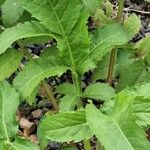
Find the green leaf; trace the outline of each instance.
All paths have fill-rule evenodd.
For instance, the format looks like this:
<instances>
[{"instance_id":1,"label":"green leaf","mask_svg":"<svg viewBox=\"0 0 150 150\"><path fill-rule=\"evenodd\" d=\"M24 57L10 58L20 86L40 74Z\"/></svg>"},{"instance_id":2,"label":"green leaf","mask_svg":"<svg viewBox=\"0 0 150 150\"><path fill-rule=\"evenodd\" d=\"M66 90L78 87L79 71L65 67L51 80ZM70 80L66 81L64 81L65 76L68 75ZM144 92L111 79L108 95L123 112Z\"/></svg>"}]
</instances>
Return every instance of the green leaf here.
<instances>
[{"instance_id":1,"label":"green leaf","mask_svg":"<svg viewBox=\"0 0 150 150\"><path fill-rule=\"evenodd\" d=\"M136 43L135 47L137 50L136 49L136 53L138 56L142 56L148 53L149 51L150 53L150 37L146 37L144 38L138 42Z\"/></svg>"},{"instance_id":2,"label":"green leaf","mask_svg":"<svg viewBox=\"0 0 150 150\"><path fill-rule=\"evenodd\" d=\"M64 97L60 99L59 107L59 111L61 112L65 112L72 111L74 110L76 105L77 105L78 101L76 96L70 95L65 95Z\"/></svg>"},{"instance_id":3,"label":"green leaf","mask_svg":"<svg viewBox=\"0 0 150 150\"><path fill-rule=\"evenodd\" d=\"M105 148L107 150L149 150L150 146L150 144L146 138L146 135L143 130L136 125L133 114L132 113L131 104L130 104L133 98L134 97L129 97L121 93L122 94L118 95L118 99L116 103L113 115L105 115L103 114L92 105L88 105L86 109L87 123L88 123L91 130L96 136ZM98 122L94 123L93 123L96 119L97 121ZM110 133L111 130L111 135ZM118 143L116 144L113 143Z\"/></svg>"},{"instance_id":4,"label":"green leaf","mask_svg":"<svg viewBox=\"0 0 150 150\"><path fill-rule=\"evenodd\" d=\"M22 0L22 3L27 10L28 11L37 19L41 21L44 25L48 27L52 33L52 35L57 41L59 50L60 50L62 58L66 64L73 67L73 68L77 68L75 67L88 51L89 46L90 42L88 34L87 26L86 25L89 15L86 11L81 4L80 0L76 0L76 2L73 0L63 0L63 4L61 0L50 0L52 1L46 0L41 3L41 0L35 0L37 1L31 0ZM36 13L40 10L40 13ZM61 7L61 12L60 10Z\"/></svg>"},{"instance_id":5,"label":"green leaf","mask_svg":"<svg viewBox=\"0 0 150 150\"><path fill-rule=\"evenodd\" d=\"M84 97L93 98L91 99L106 101L111 99L114 98L115 94L115 90L106 83L96 83L89 85L85 90L83 93L83 97Z\"/></svg>"},{"instance_id":6,"label":"green leaf","mask_svg":"<svg viewBox=\"0 0 150 150\"><path fill-rule=\"evenodd\" d=\"M45 48L43 52L40 56L40 57L44 58L45 57L49 57L54 56L55 57L59 57L59 51L57 47L55 46L50 46L52 47Z\"/></svg>"},{"instance_id":7,"label":"green leaf","mask_svg":"<svg viewBox=\"0 0 150 150\"><path fill-rule=\"evenodd\" d=\"M26 99L27 97L31 95L31 94L41 81L45 79L47 77L54 76L58 75L59 76L63 74L63 73L69 69L68 67L62 65L61 61L56 59L53 57L49 57L47 58L43 58L35 59L29 62L23 71L15 78L13 86L15 87L20 94L22 98L22 99ZM28 103L32 104L34 102L32 101L28 101Z\"/></svg>"},{"instance_id":8,"label":"green leaf","mask_svg":"<svg viewBox=\"0 0 150 150\"><path fill-rule=\"evenodd\" d=\"M12 148L11 146L12 150L39 150L39 148L35 145L32 143L30 142L32 141L27 140L17 137L13 143L12 144Z\"/></svg>"},{"instance_id":9,"label":"green leaf","mask_svg":"<svg viewBox=\"0 0 150 150\"><path fill-rule=\"evenodd\" d=\"M99 4L104 0L82 0L84 5L85 5L86 9L88 10L90 14L93 14L95 12L98 5Z\"/></svg>"},{"instance_id":10,"label":"green leaf","mask_svg":"<svg viewBox=\"0 0 150 150\"><path fill-rule=\"evenodd\" d=\"M128 40L131 40L139 31L141 27L141 23L140 19L137 15L133 14L131 15L126 19L124 23L124 27L127 31L128 36Z\"/></svg>"},{"instance_id":11,"label":"green leaf","mask_svg":"<svg viewBox=\"0 0 150 150\"><path fill-rule=\"evenodd\" d=\"M134 100L133 104L132 108L133 107L135 117L138 119L137 121L137 125L138 124L143 127L143 126L146 127L150 126L150 98L146 98L148 99L142 97L138 97Z\"/></svg>"},{"instance_id":12,"label":"green leaf","mask_svg":"<svg viewBox=\"0 0 150 150\"><path fill-rule=\"evenodd\" d=\"M90 69L95 68L97 63L101 60L103 56L104 56L116 45L120 45L125 44L128 40L127 35L123 28L120 24L114 23L110 23L112 24L108 24L103 27L96 30L92 38L93 43L92 41L91 49L88 55L85 56L78 64L79 72L82 74L89 70Z\"/></svg>"},{"instance_id":13,"label":"green leaf","mask_svg":"<svg viewBox=\"0 0 150 150\"><path fill-rule=\"evenodd\" d=\"M1 0L0 3L0 7L5 1L7 0Z\"/></svg>"},{"instance_id":14,"label":"green leaf","mask_svg":"<svg viewBox=\"0 0 150 150\"><path fill-rule=\"evenodd\" d=\"M24 10L24 9L21 4L21 2L17 0L6 0L6 2L1 6L2 12L2 18L3 22L6 26L11 27L15 25L16 25L19 20L21 15L23 14Z\"/></svg>"},{"instance_id":15,"label":"green leaf","mask_svg":"<svg viewBox=\"0 0 150 150\"><path fill-rule=\"evenodd\" d=\"M56 87L56 92L59 93L64 94L75 95L76 93L76 91L74 85L69 83L62 83L64 84L60 84L60 85Z\"/></svg>"},{"instance_id":16,"label":"green leaf","mask_svg":"<svg viewBox=\"0 0 150 150\"><path fill-rule=\"evenodd\" d=\"M150 0L145 0L146 2L150 2Z\"/></svg>"},{"instance_id":17,"label":"green leaf","mask_svg":"<svg viewBox=\"0 0 150 150\"><path fill-rule=\"evenodd\" d=\"M0 73L1 71L0 77L0 81L1 81L10 76L10 75L16 71L19 66L20 62L22 58L23 57L21 52L20 52L15 49L11 49L13 48L9 49L5 52L6 53L0 55Z\"/></svg>"},{"instance_id":18,"label":"green leaf","mask_svg":"<svg viewBox=\"0 0 150 150\"><path fill-rule=\"evenodd\" d=\"M120 76L119 81L117 86L117 90L120 91L127 87L127 86L131 86L135 84L138 80L144 71L145 73L146 71L146 67L143 61L141 60L137 60L139 61L134 61L134 62L130 64L130 63L127 65L122 66L121 70L120 71Z\"/></svg>"},{"instance_id":19,"label":"green leaf","mask_svg":"<svg viewBox=\"0 0 150 150\"><path fill-rule=\"evenodd\" d=\"M24 38L32 37L43 36L50 36L50 31L38 22L37 21L33 21L31 22L27 22L23 24L18 24L17 26L10 28L8 28L4 31L3 32L0 36L0 44L1 46L0 50L0 54L6 51L11 45L11 44L17 40Z\"/></svg>"},{"instance_id":20,"label":"green leaf","mask_svg":"<svg viewBox=\"0 0 150 150\"><path fill-rule=\"evenodd\" d=\"M0 82L0 123L1 121L0 130L0 139L5 140L10 142L10 138L14 138L15 134L16 135L18 128L17 123L15 117L16 111L19 104L19 95L5 80L4 82Z\"/></svg>"},{"instance_id":21,"label":"green leaf","mask_svg":"<svg viewBox=\"0 0 150 150\"><path fill-rule=\"evenodd\" d=\"M41 143L45 143L45 141L52 140L50 141L64 142L68 142L73 140L74 142L78 142L84 139L87 139L91 137L91 133L86 123L86 119L85 112L69 112L65 113L60 113L55 115L51 115L47 114L43 119L41 123L38 128L38 136ZM43 148L44 148L43 144L42 147Z\"/></svg>"}]
</instances>

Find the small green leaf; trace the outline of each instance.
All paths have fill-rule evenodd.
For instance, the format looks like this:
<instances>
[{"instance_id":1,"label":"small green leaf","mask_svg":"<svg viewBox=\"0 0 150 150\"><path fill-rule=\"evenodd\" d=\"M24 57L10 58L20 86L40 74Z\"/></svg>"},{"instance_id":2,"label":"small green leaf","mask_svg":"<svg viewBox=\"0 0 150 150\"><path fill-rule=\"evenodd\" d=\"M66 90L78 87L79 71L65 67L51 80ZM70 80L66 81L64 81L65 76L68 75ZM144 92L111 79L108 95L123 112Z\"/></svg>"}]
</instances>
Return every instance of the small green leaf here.
<instances>
[{"instance_id":1,"label":"small green leaf","mask_svg":"<svg viewBox=\"0 0 150 150\"><path fill-rule=\"evenodd\" d=\"M78 102L77 97L72 95L65 95L64 97L60 99L59 108L60 112L64 112L73 111Z\"/></svg>"},{"instance_id":2,"label":"small green leaf","mask_svg":"<svg viewBox=\"0 0 150 150\"><path fill-rule=\"evenodd\" d=\"M148 99L147 97L147 99L142 97L138 97L134 100L133 104L132 108L133 107L135 117L139 120L137 120L137 124L138 124L143 127L144 125L144 127L148 127L150 124L150 98Z\"/></svg>"},{"instance_id":3,"label":"small green leaf","mask_svg":"<svg viewBox=\"0 0 150 150\"><path fill-rule=\"evenodd\" d=\"M93 98L91 99L106 101L111 99L114 98L115 94L115 90L106 83L94 83L87 87L83 93L83 97L84 97Z\"/></svg>"},{"instance_id":4,"label":"small green leaf","mask_svg":"<svg viewBox=\"0 0 150 150\"><path fill-rule=\"evenodd\" d=\"M20 18L24 11L24 8L22 6L20 1L18 0L6 0L4 4L1 6L2 12L2 18L3 22L6 26L11 27L17 24Z\"/></svg>"},{"instance_id":5,"label":"small green leaf","mask_svg":"<svg viewBox=\"0 0 150 150\"><path fill-rule=\"evenodd\" d=\"M23 56L21 52L20 52L15 49L8 49L5 53L0 55L0 73L1 71L0 77L0 81L4 80L5 79L10 76L10 75L16 71L19 66L21 60Z\"/></svg>"},{"instance_id":6,"label":"small green leaf","mask_svg":"<svg viewBox=\"0 0 150 150\"><path fill-rule=\"evenodd\" d=\"M61 75L69 69L68 67L62 65L61 60L58 60L53 57L47 57L49 58L44 58L34 59L34 60L29 62L23 71L15 78L14 82L14 86L20 94L23 99L26 99L28 96L32 95L31 94L41 81L45 79L47 77L54 76L58 75L59 77ZM27 101L31 104L34 102L32 101Z\"/></svg>"},{"instance_id":7,"label":"small green leaf","mask_svg":"<svg viewBox=\"0 0 150 150\"><path fill-rule=\"evenodd\" d=\"M78 142L84 139L87 139L91 137L91 133L86 123L86 119L85 112L70 112L66 113L60 113L55 115L51 115L47 114L43 119L41 123L38 128L38 136L41 143L41 144L48 140L60 142L68 142L73 140L74 142ZM44 147L42 144L42 148L44 148L45 144Z\"/></svg>"},{"instance_id":8,"label":"small green leaf","mask_svg":"<svg viewBox=\"0 0 150 150\"><path fill-rule=\"evenodd\" d=\"M2 139L10 142L10 138L14 138L17 132L18 128L18 126L15 117L16 111L19 104L19 95L5 80L4 82L0 82L0 123L1 121L0 130L0 139Z\"/></svg>"},{"instance_id":9,"label":"small green leaf","mask_svg":"<svg viewBox=\"0 0 150 150\"><path fill-rule=\"evenodd\" d=\"M141 76L143 72L146 72L146 67L143 61L141 60L137 60L139 61L134 61L134 62L130 64L130 63L127 65L122 66L121 70L120 71L120 76L119 81L117 86L117 90L120 91L127 87L127 86L131 86L135 84L138 80L140 78L140 74Z\"/></svg>"},{"instance_id":10,"label":"small green leaf","mask_svg":"<svg viewBox=\"0 0 150 150\"><path fill-rule=\"evenodd\" d=\"M124 23L124 27L127 31L128 36L128 40L131 40L139 31L141 27L141 23L140 19L137 15L133 14L131 15L126 19Z\"/></svg>"},{"instance_id":11,"label":"small green leaf","mask_svg":"<svg viewBox=\"0 0 150 150\"><path fill-rule=\"evenodd\" d=\"M138 56L142 56L148 53L149 51L150 53L150 37L146 37L144 38L140 41L136 43L135 47L137 50L136 49L136 53Z\"/></svg>"},{"instance_id":12,"label":"small green leaf","mask_svg":"<svg viewBox=\"0 0 150 150\"><path fill-rule=\"evenodd\" d=\"M12 148L11 146L12 150L39 150L39 148L34 144L30 142L32 141L27 140L17 137L13 143L12 144Z\"/></svg>"},{"instance_id":13,"label":"small green leaf","mask_svg":"<svg viewBox=\"0 0 150 150\"><path fill-rule=\"evenodd\" d=\"M85 5L86 9L88 10L91 15L95 12L98 5L99 4L104 0L82 0L84 5Z\"/></svg>"},{"instance_id":14,"label":"small green leaf","mask_svg":"<svg viewBox=\"0 0 150 150\"><path fill-rule=\"evenodd\" d=\"M75 95L76 93L76 91L74 85L69 83L62 83L64 84L59 84L61 85L57 86L56 91L58 93L71 95Z\"/></svg>"},{"instance_id":15,"label":"small green leaf","mask_svg":"<svg viewBox=\"0 0 150 150\"><path fill-rule=\"evenodd\" d=\"M4 31L3 32L0 36L0 43L1 47L0 50L0 54L6 51L11 45L11 44L17 40L24 38L32 37L43 36L50 36L50 31L45 27L38 22L37 21L33 21L31 22L27 22L23 24L18 24L17 26L10 28L8 28Z\"/></svg>"}]
</instances>

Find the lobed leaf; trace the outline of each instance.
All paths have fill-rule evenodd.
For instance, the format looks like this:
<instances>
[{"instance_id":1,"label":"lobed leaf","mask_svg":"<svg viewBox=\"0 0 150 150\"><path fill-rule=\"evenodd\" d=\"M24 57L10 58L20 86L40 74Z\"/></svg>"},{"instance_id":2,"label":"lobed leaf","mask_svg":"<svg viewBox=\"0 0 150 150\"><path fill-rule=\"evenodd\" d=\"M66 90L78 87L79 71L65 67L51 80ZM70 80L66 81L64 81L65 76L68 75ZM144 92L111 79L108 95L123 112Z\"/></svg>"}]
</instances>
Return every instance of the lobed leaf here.
<instances>
[{"instance_id":1,"label":"lobed leaf","mask_svg":"<svg viewBox=\"0 0 150 150\"><path fill-rule=\"evenodd\" d=\"M82 74L90 69L95 68L99 60L101 60L103 56L111 50L116 45L120 45L125 44L128 40L127 35L123 28L120 24L114 23L110 23L112 24L108 24L103 27L96 30L92 38L93 44L92 42L90 53L83 58L78 64L79 72Z\"/></svg>"},{"instance_id":2,"label":"lobed leaf","mask_svg":"<svg viewBox=\"0 0 150 150\"><path fill-rule=\"evenodd\" d=\"M13 48L9 49L5 52L6 53L0 55L0 73L1 71L0 77L0 81L4 80L5 79L10 76L10 75L16 71L19 66L21 60L23 56L21 52L20 52L15 49L11 49Z\"/></svg>"},{"instance_id":3,"label":"lobed leaf","mask_svg":"<svg viewBox=\"0 0 150 150\"><path fill-rule=\"evenodd\" d=\"M64 63L75 68L76 66L88 51L89 46L90 42L86 25L89 14L90 13L87 13L80 1L81 0L76 0L76 2L73 0L63 0L63 4L61 0L46 0L41 3L41 0L35 0L37 1L31 0L22 0L22 3L25 8L37 19L41 21L44 25L48 27L52 33L52 35L57 41L59 50L60 50L62 58L64 61ZM40 13L36 13L39 11L40 9ZM61 7L61 12L60 10Z\"/></svg>"},{"instance_id":4,"label":"lobed leaf","mask_svg":"<svg viewBox=\"0 0 150 150\"><path fill-rule=\"evenodd\" d=\"M86 123L85 112L69 112L65 113L61 113L54 115L49 115L47 114L43 119L39 127L38 128L38 136L40 140L41 143L45 143L45 141L52 140L50 141L65 142L71 141L73 140L74 142L78 142L84 139L87 139L91 137L91 133ZM44 148L43 144L42 147L43 148Z\"/></svg>"},{"instance_id":5,"label":"lobed leaf","mask_svg":"<svg viewBox=\"0 0 150 150\"><path fill-rule=\"evenodd\" d=\"M105 148L107 150L139 150L144 149L142 150L147 150L150 148L150 144L147 139L146 135L142 129L136 125L134 117L132 111L131 107L131 103L134 98L134 97L126 95L122 93L120 93L117 98L115 107L113 110L113 114L111 115L105 115L103 114L92 105L88 105L86 109L87 122L91 130L97 137ZM92 123L96 120L97 120L97 124ZM111 135L110 133L111 130Z\"/></svg>"},{"instance_id":6,"label":"lobed leaf","mask_svg":"<svg viewBox=\"0 0 150 150\"><path fill-rule=\"evenodd\" d=\"M4 31L3 32L0 36L0 46L1 44L0 54L4 52L10 47L12 43L20 39L25 38L31 37L44 36L50 36L50 31L45 27L38 22L37 21L33 21L31 22L27 22L23 24L18 24L17 26L10 28L8 28Z\"/></svg>"},{"instance_id":7,"label":"lobed leaf","mask_svg":"<svg viewBox=\"0 0 150 150\"><path fill-rule=\"evenodd\" d=\"M31 94L41 81L45 79L47 77L54 76L58 75L59 76L63 74L63 73L69 69L68 67L62 65L61 61L56 59L53 57L49 57L47 58L43 58L37 59L30 61L22 72L15 78L13 86L15 87L20 94L22 99L26 99L27 97L31 95ZM32 101L27 101L31 104L34 102Z\"/></svg>"}]
</instances>

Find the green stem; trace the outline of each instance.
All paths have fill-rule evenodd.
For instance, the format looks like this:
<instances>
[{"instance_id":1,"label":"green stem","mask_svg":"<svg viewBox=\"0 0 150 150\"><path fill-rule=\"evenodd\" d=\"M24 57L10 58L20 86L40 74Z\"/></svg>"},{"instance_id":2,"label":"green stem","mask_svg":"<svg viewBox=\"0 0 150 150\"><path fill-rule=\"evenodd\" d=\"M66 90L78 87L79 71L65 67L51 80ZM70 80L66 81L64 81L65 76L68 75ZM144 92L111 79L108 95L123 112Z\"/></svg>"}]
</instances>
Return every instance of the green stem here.
<instances>
[{"instance_id":1,"label":"green stem","mask_svg":"<svg viewBox=\"0 0 150 150\"><path fill-rule=\"evenodd\" d=\"M107 81L111 86L112 82L113 74L114 67L116 56L116 49L112 49L110 57L109 67L108 72ZM124 5L125 0L119 0L119 4L118 11L116 19L119 23L122 19L122 17Z\"/></svg>"},{"instance_id":2,"label":"green stem","mask_svg":"<svg viewBox=\"0 0 150 150\"><path fill-rule=\"evenodd\" d=\"M116 19L117 21L121 21L123 12L124 4L125 0L119 0L118 12L117 15Z\"/></svg>"},{"instance_id":3,"label":"green stem","mask_svg":"<svg viewBox=\"0 0 150 150\"><path fill-rule=\"evenodd\" d=\"M79 76L76 72L73 72L73 76L72 74L73 78L73 82L75 86L76 89L77 99L78 102L77 107L80 108L83 106L82 102L80 98L82 93L81 82L81 80Z\"/></svg>"},{"instance_id":4,"label":"green stem","mask_svg":"<svg viewBox=\"0 0 150 150\"><path fill-rule=\"evenodd\" d=\"M84 106L83 105L81 98L80 98L82 93L81 80L80 76L74 71L73 72L73 76L72 74L73 78L73 82L75 86L77 94L77 98L78 102L77 107L78 109ZM83 141L84 147L84 149L87 150L92 150L90 143L90 140L85 140Z\"/></svg>"},{"instance_id":5,"label":"green stem","mask_svg":"<svg viewBox=\"0 0 150 150\"><path fill-rule=\"evenodd\" d=\"M108 71L107 84L108 82L111 86L112 83L113 73L115 61L116 55L116 50L114 49L112 49L110 58Z\"/></svg>"},{"instance_id":6,"label":"green stem","mask_svg":"<svg viewBox=\"0 0 150 150\"><path fill-rule=\"evenodd\" d=\"M84 148L86 150L92 150L91 143L90 145L90 140L83 140Z\"/></svg>"},{"instance_id":7,"label":"green stem","mask_svg":"<svg viewBox=\"0 0 150 150\"><path fill-rule=\"evenodd\" d=\"M42 81L42 84L47 94L47 95L51 102L54 108L58 113L59 110L58 105L54 97L52 89L46 81L44 81L46 80Z\"/></svg>"}]
</instances>

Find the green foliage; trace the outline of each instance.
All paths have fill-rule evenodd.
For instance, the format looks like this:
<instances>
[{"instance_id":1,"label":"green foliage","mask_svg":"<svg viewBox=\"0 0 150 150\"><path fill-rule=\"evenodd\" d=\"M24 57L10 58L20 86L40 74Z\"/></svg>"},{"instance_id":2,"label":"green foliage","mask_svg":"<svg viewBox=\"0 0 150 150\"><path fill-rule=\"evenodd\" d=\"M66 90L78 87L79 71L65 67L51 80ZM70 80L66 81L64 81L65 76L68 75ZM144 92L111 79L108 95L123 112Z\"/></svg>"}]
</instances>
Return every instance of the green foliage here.
<instances>
[{"instance_id":1,"label":"green foliage","mask_svg":"<svg viewBox=\"0 0 150 150\"><path fill-rule=\"evenodd\" d=\"M2 72L0 75L0 81L1 81L8 77L13 73L16 71L19 66L20 62L22 58L22 56L21 52L20 52L16 50L11 48L12 49L8 49L4 54L0 55L0 72Z\"/></svg>"},{"instance_id":2,"label":"green foliage","mask_svg":"<svg viewBox=\"0 0 150 150\"><path fill-rule=\"evenodd\" d=\"M58 75L59 76L63 74L63 73L69 69L68 67L62 65L60 61L60 60L57 59L53 57L47 57L49 58L44 58L36 59L28 63L24 70L15 78L13 86L15 87L20 94L22 99L25 99L31 95L31 94L41 81L45 79L45 78L50 76L54 76ZM31 104L34 102L32 101L27 101ZM32 77L31 75L32 73Z\"/></svg>"},{"instance_id":3,"label":"green foliage","mask_svg":"<svg viewBox=\"0 0 150 150\"><path fill-rule=\"evenodd\" d=\"M45 143L47 140L63 142L72 141L72 140L76 142L81 141L81 140L90 138L92 136L88 126L86 123L85 112L69 112L67 113L61 113L54 115L47 114L43 120L42 121L38 129L38 133L39 137L41 143ZM45 145L41 147L43 149ZM44 137L43 135L44 133Z\"/></svg>"},{"instance_id":4,"label":"green foliage","mask_svg":"<svg viewBox=\"0 0 150 150\"><path fill-rule=\"evenodd\" d=\"M18 137L16 137L17 133L18 127L15 116L17 108L17 107L19 104L19 94L10 86L8 82L4 81L5 82L0 82L0 120L1 124L0 129L0 149L7 150L7 149L18 150L23 149L23 150L27 149L26 146L29 146L29 149L38 150L38 147L37 147L28 141L25 141L21 139ZM15 138L16 138L15 141L11 141Z\"/></svg>"},{"instance_id":5,"label":"green foliage","mask_svg":"<svg viewBox=\"0 0 150 150\"><path fill-rule=\"evenodd\" d=\"M51 101L52 107L52 112L48 112L41 120L38 126L37 132L40 144L40 149L45 149L49 141L61 142L65 142L64 146L69 146L65 143L74 142L80 142L84 140L85 149L91 149L87 140L95 135L105 150L150 150L150 144L146 138L145 129L150 127L150 91L150 52L149 37L145 37L140 41L136 43L132 43L132 39L139 31L141 27L141 23L140 19L137 15L132 14L124 20L120 20L114 19L113 5L109 1L97 0L58 0L1 0L0 4L2 12L0 19L1 24L0 29L0 87L0 120L1 124L0 129L0 149L25 150L38 150L39 146L34 145L29 141L17 136L18 125L15 118L20 96L20 102L24 101L36 107L35 98L40 89L45 88L44 91L48 96L44 94L43 98ZM63 75L68 77L51 87L46 83L45 78L52 78L59 77ZM42 45L41 55L35 56L28 48L34 44ZM111 73L107 70L111 70L112 76L110 83L105 83ZM13 83L13 89L7 81L2 81L9 78ZM23 57L23 66L19 71L18 67ZM15 77L10 76L17 70ZM55 41L51 45L49 39ZM116 51L113 57L112 49ZM113 64L110 58L115 59ZM44 83L48 86L39 86ZM90 100L91 104L87 104Z\"/></svg>"},{"instance_id":6,"label":"green foliage","mask_svg":"<svg viewBox=\"0 0 150 150\"><path fill-rule=\"evenodd\" d=\"M24 38L32 37L43 36L50 36L50 31L45 27L38 22L34 21L32 22L27 22L23 24L19 24L16 26L11 28L7 28L0 36L0 46L1 44L0 54L6 51L11 45L11 44L17 40Z\"/></svg>"},{"instance_id":7,"label":"green foliage","mask_svg":"<svg viewBox=\"0 0 150 150\"><path fill-rule=\"evenodd\" d=\"M83 97L86 97L98 100L100 100L104 101L112 99L115 95L115 93L114 89L107 84L105 83L94 83L96 84L91 84L91 85L87 87L83 93Z\"/></svg>"},{"instance_id":8,"label":"green foliage","mask_svg":"<svg viewBox=\"0 0 150 150\"><path fill-rule=\"evenodd\" d=\"M6 26L11 27L17 24L20 18L24 11L24 8L22 6L20 1L16 0L6 0L6 2L1 6L2 12L2 18L3 22Z\"/></svg>"}]
</instances>

